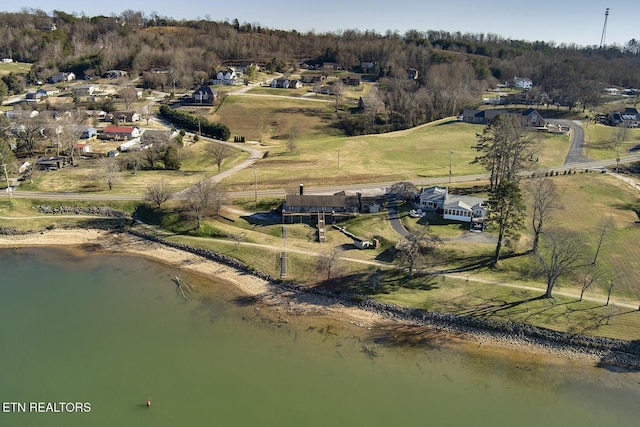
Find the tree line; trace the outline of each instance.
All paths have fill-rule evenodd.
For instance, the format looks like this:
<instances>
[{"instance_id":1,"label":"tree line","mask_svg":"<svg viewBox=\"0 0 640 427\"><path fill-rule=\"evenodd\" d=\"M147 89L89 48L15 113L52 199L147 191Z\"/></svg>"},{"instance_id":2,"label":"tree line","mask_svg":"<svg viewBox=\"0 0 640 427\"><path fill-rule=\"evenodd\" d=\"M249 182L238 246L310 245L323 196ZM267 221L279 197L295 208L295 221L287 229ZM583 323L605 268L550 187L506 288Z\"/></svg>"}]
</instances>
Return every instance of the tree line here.
<instances>
[{"instance_id":1,"label":"tree line","mask_svg":"<svg viewBox=\"0 0 640 427\"><path fill-rule=\"evenodd\" d=\"M483 91L516 76L532 78L535 90L564 105L580 104L591 107L599 104L601 89L606 86L640 87L640 47L634 38L623 46L596 47L513 40L490 34L476 34L410 30L405 33L347 30L334 33L320 33L276 30L237 21L215 21L210 18L194 20L177 20L152 13L128 10L117 15L88 17L55 10L51 16L39 9L26 9L17 13L0 13L0 56L35 64L26 78L30 82L45 80L58 71L72 71L79 76L100 76L109 69L125 69L133 76L142 76L142 82L147 88L188 89L205 82L229 65L255 63L270 71L279 72L297 71L302 64L317 66L327 62L337 64L344 70L363 73L366 79L379 82L376 94L366 96L357 110L340 116L340 123L345 132L352 135L408 128L432 120L460 113L462 109L476 106ZM8 93L16 93L22 83L13 76L3 81ZM162 68L166 72L153 74L152 68ZM410 79L407 74L410 69L415 70Z\"/></svg>"}]
</instances>

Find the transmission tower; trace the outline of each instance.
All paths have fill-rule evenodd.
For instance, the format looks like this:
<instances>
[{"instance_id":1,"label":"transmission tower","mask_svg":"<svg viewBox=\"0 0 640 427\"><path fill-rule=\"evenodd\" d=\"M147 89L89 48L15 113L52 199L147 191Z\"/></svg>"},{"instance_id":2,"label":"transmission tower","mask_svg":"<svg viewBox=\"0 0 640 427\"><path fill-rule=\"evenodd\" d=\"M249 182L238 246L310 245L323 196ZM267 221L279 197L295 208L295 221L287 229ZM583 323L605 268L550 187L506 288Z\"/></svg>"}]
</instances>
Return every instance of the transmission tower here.
<instances>
[{"instance_id":1,"label":"transmission tower","mask_svg":"<svg viewBox=\"0 0 640 427\"><path fill-rule=\"evenodd\" d=\"M606 8L605 13L605 17L602 34L600 42L600 48L602 48L605 44L606 33L607 21L609 14L609 8Z\"/></svg>"}]
</instances>

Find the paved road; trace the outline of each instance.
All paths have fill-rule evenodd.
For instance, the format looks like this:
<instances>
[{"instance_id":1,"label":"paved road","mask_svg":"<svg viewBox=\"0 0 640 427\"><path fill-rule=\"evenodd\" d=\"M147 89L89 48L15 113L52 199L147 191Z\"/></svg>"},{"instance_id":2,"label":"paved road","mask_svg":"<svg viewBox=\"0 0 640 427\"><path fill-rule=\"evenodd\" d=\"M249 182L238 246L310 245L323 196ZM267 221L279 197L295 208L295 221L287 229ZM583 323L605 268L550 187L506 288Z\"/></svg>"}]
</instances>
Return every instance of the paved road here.
<instances>
[{"instance_id":1,"label":"paved road","mask_svg":"<svg viewBox=\"0 0 640 427\"><path fill-rule=\"evenodd\" d=\"M389 194L387 197L388 210L389 214L389 218L392 228L400 235L404 237L410 234L405 228L399 218L398 206L398 202L395 195Z\"/></svg>"},{"instance_id":2,"label":"paved road","mask_svg":"<svg viewBox=\"0 0 640 427\"><path fill-rule=\"evenodd\" d=\"M588 162L592 160L583 155L584 141L584 130L581 125L581 122L569 120L549 120L550 123L557 124L563 126L568 126L571 130L571 145L564 162L565 165Z\"/></svg>"}]
</instances>

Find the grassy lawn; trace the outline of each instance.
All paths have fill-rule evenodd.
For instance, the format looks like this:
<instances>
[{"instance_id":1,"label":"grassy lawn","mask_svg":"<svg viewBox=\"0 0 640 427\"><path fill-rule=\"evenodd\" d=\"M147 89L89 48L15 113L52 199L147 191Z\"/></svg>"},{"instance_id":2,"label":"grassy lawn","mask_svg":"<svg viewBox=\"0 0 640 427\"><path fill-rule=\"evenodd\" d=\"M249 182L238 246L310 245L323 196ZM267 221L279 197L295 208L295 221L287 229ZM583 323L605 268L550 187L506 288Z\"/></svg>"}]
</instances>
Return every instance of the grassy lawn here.
<instances>
[{"instance_id":1,"label":"grassy lawn","mask_svg":"<svg viewBox=\"0 0 640 427\"><path fill-rule=\"evenodd\" d=\"M30 70L33 64L29 63L14 62L10 63L0 63L0 76L8 74L12 72L16 74L27 74Z\"/></svg>"},{"instance_id":2,"label":"grassy lawn","mask_svg":"<svg viewBox=\"0 0 640 427\"><path fill-rule=\"evenodd\" d=\"M620 141L619 153L621 157L627 155L630 149L640 144L640 129L627 129L597 124L584 125L585 133L585 149L584 153L588 157L598 160L615 159L617 156L616 141Z\"/></svg>"}]
</instances>

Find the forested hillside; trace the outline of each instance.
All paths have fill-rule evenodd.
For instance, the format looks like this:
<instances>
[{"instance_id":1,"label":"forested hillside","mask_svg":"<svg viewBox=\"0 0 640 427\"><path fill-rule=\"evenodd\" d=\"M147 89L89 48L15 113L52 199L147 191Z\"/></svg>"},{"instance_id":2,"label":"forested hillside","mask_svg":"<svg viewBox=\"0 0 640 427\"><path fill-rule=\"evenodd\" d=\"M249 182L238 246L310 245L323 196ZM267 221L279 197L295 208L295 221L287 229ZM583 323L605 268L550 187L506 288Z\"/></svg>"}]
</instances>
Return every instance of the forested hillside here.
<instances>
[{"instance_id":1,"label":"forested hillside","mask_svg":"<svg viewBox=\"0 0 640 427\"><path fill-rule=\"evenodd\" d=\"M50 15L40 10L25 10L19 13L0 13L0 56L35 64L27 80L45 80L57 71L72 71L79 76L98 76L110 69L125 69L133 76L142 75L141 83L150 88L171 87L186 89L207 81L226 65L255 63L274 72L296 72L302 64L315 65L327 62L338 64L342 69L365 74L366 78L379 82L378 90L363 101L359 113L344 119L342 123L354 133L406 128L442 117L459 114L462 108L474 106L481 100L481 92L516 76L531 78L534 83L533 94L544 93L552 103L559 99L572 105L597 106L604 86L640 87L640 45L633 39L624 46L608 46L604 48L511 40L492 34L466 34L435 31L410 31L404 34L353 30L322 34L275 30L237 21L219 23L213 20L181 21L130 10L114 16L76 16L59 10ZM168 75L159 78L148 71L159 67L168 69ZM0 95L16 92L21 82L13 82L14 87L0 88ZM418 70L409 78L409 69Z\"/></svg>"}]
</instances>

